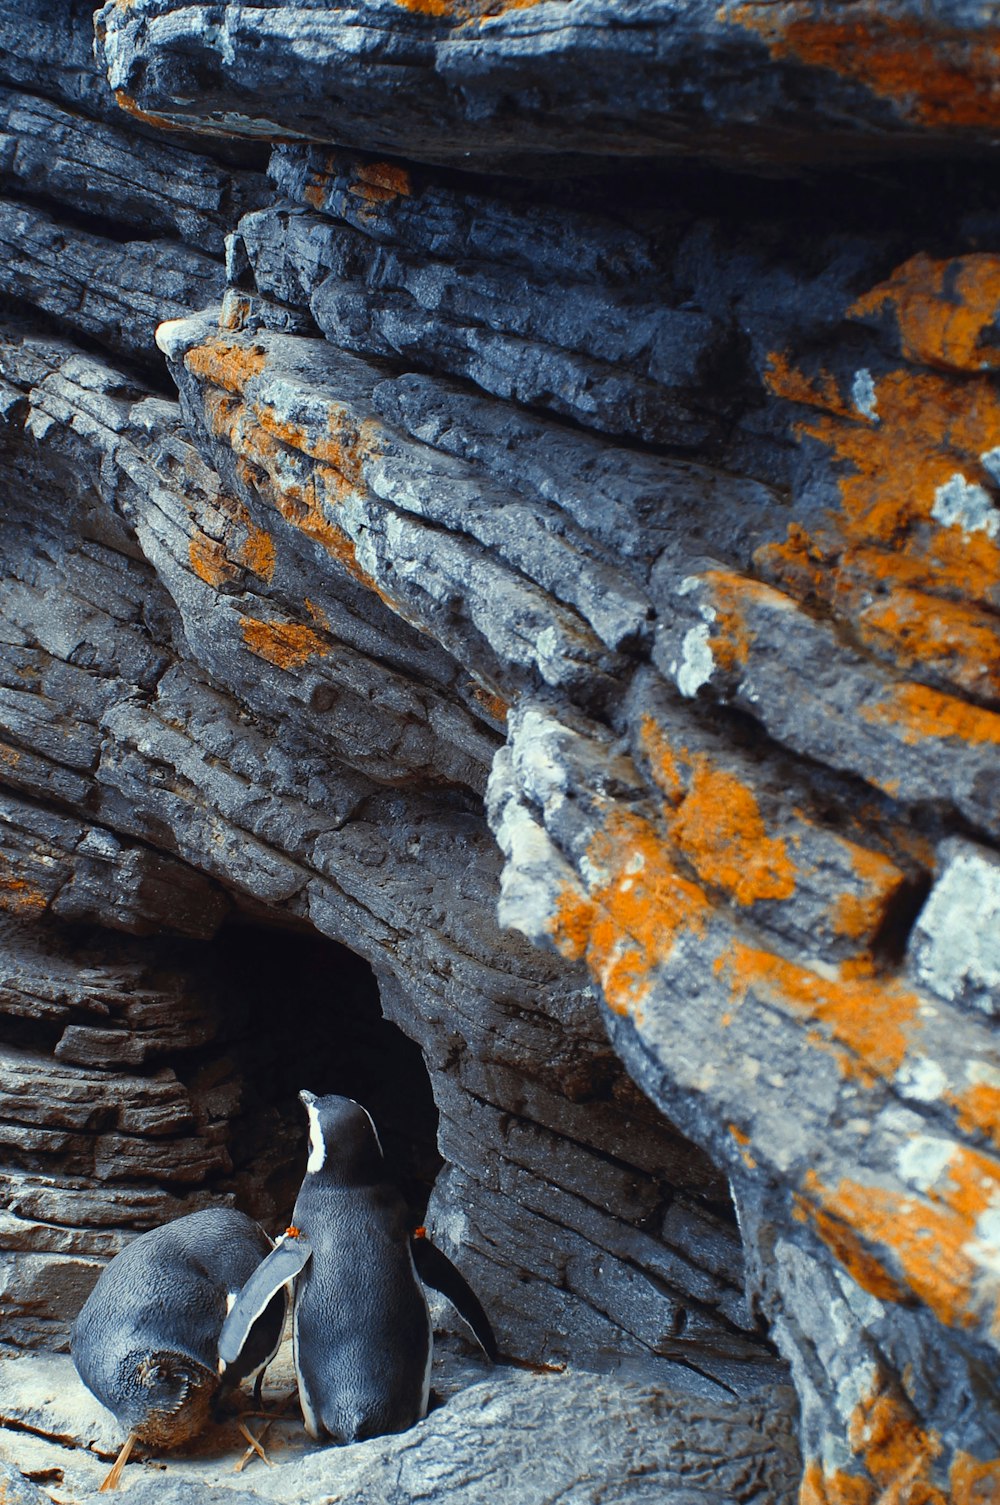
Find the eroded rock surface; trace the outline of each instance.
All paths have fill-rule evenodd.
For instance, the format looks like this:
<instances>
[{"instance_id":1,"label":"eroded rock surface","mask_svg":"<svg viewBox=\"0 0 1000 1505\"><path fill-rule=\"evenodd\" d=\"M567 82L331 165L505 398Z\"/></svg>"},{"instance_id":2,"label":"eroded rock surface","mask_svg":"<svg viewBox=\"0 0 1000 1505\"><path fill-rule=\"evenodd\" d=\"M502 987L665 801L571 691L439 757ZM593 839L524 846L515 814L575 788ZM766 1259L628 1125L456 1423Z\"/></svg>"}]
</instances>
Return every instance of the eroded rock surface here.
<instances>
[{"instance_id":1,"label":"eroded rock surface","mask_svg":"<svg viewBox=\"0 0 1000 1505\"><path fill-rule=\"evenodd\" d=\"M516 1422L547 1461L537 1499L784 1498L788 1404L768 1401L789 1368L799 1399L805 1501L986 1502L1000 1488L997 1329L1000 736L1000 201L995 11L986 4L550 4L202 5L116 0L95 17L77 5L0 7L0 239L0 486L0 902L10 915L0 985L5 1342L58 1348L76 1296L129 1232L206 1200L234 1199L280 1227L300 1163L294 1089L350 1090L386 1123L413 1206L479 1289L509 1357L589 1366L591 1373L478 1380L381 1461L342 1481L342 1497L414 1498L428 1472L463 1499L480 1498L468 1460ZM686 1397L713 1482L663 1448L661 1386ZM563 1456L550 1410L590 1419L607 1477ZM302 1460L291 1498L322 1498L326 1464ZM715 1417L753 1396L735 1431ZM643 1380L597 1379L626 1359Z\"/></svg>"}]
</instances>

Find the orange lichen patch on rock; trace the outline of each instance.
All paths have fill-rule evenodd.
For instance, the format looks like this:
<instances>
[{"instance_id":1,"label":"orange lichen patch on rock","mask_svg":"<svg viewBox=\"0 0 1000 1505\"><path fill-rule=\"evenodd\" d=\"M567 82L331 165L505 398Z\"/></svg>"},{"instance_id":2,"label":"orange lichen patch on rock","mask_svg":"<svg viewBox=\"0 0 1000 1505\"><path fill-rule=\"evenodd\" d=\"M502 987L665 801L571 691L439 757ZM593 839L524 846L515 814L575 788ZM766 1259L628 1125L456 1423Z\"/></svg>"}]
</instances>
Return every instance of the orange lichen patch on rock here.
<instances>
[{"instance_id":1,"label":"orange lichen patch on rock","mask_svg":"<svg viewBox=\"0 0 1000 1505\"><path fill-rule=\"evenodd\" d=\"M605 826L592 839L587 854L589 870L600 875L588 896L577 884L570 885L559 900L549 931L563 956L585 960L602 987L607 1004L618 1013L638 1018L657 967L668 959L683 934L703 935L711 904L704 892L679 871L668 845L649 821L634 812L613 811Z\"/></svg>"},{"instance_id":2,"label":"orange lichen patch on rock","mask_svg":"<svg viewBox=\"0 0 1000 1505\"><path fill-rule=\"evenodd\" d=\"M858 638L868 646L888 648L901 666L936 668L966 692L986 698L1000 698L1000 618L972 605L952 602L924 592L901 587L862 610L855 619Z\"/></svg>"},{"instance_id":3,"label":"orange lichen patch on rock","mask_svg":"<svg viewBox=\"0 0 1000 1505\"><path fill-rule=\"evenodd\" d=\"M845 840L843 845L850 855L862 891L841 893L835 901L832 919L832 928L837 935L852 939L871 939L881 926L893 901L905 882L905 876L887 856Z\"/></svg>"},{"instance_id":4,"label":"orange lichen patch on rock","mask_svg":"<svg viewBox=\"0 0 1000 1505\"><path fill-rule=\"evenodd\" d=\"M905 1286L891 1276L884 1266L862 1242L852 1229L820 1208L810 1205L802 1196L796 1196L795 1203L798 1221L810 1221L819 1237L855 1282L863 1289L880 1300L905 1301L909 1294Z\"/></svg>"},{"instance_id":5,"label":"orange lichen patch on rock","mask_svg":"<svg viewBox=\"0 0 1000 1505\"><path fill-rule=\"evenodd\" d=\"M448 16L459 22L474 20L482 22L511 10L530 8L541 0L396 0L397 4L411 11L437 17Z\"/></svg>"},{"instance_id":6,"label":"orange lichen patch on rock","mask_svg":"<svg viewBox=\"0 0 1000 1505\"><path fill-rule=\"evenodd\" d=\"M669 806L676 807L684 796L686 783L679 772L677 756L663 729L651 714L645 714L641 721L639 731L640 744L649 764L653 779L665 797ZM682 749L679 755L684 756Z\"/></svg>"},{"instance_id":7,"label":"orange lichen patch on rock","mask_svg":"<svg viewBox=\"0 0 1000 1505\"><path fill-rule=\"evenodd\" d=\"M734 940L724 953L734 993L743 998L751 989L757 997L803 1019L823 1026L829 1039L847 1050L836 1053L844 1074L892 1080L907 1056L913 1031L919 1028L919 998L892 981L850 976L828 977L762 949Z\"/></svg>"},{"instance_id":8,"label":"orange lichen patch on rock","mask_svg":"<svg viewBox=\"0 0 1000 1505\"><path fill-rule=\"evenodd\" d=\"M326 656L330 648L313 629L304 624L287 621L274 621L266 622L246 617L240 623L245 645L257 656L284 670L295 670L313 658Z\"/></svg>"},{"instance_id":9,"label":"orange lichen patch on rock","mask_svg":"<svg viewBox=\"0 0 1000 1505\"><path fill-rule=\"evenodd\" d=\"M0 762L4 763L11 768L15 768L21 763L21 752L18 750L5 744L0 744Z\"/></svg>"},{"instance_id":10,"label":"orange lichen patch on rock","mask_svg":"<svg viewBox=\"0 0 1000 1505\"><path fill-rule=\"evenodd\" d=\"M820 370L812 377L793 366L787 353L773 352L768 354L764 378L766 385L777 396L802 404L819 408L842 417L858 421L867 421L841 397L836 379L831 373Z\"/></svg>"},{"instance_id":11,"label":"orange lichen patch on rock","mask_svg":"<svg viewBox=\"0 0 1000 1505\"><path fill-rule=\"evenodd\" d=\"M991 744L1000 746L1000 715L944 694L918 683L908 682L891 687L881 699L862 707L861 714L870 723L898 727L902 740L909 745L919 745L923 742L954 738L973 745Z\"/></svg>"},{"instance_id":12,"label":"orange lichen patch on rock","mask_svg":"<svg viewBox=\"0 0 1000 1505\"><path fill-rule=\"evenodd\" d=\"M363 484L365 463L379 454L378 425L371 419L358 420L341 404L333 403L329 405L325 430L310 431L301 425L280 417L266 401L253 404L253 414L262 428L289 449L333 467L343 479L345 493Z\"/></svg>"},{"instance_id":13,"label":"orange lichen patch on rock","mask_svg":"<svg viewBox=\"0 0 1000 1505\"><path fill-rule=\"evenodd\" d=\"M793 522L788 525L785 541L760 546L755 553L754 562L760 571L772 579L777 580L800 600L825 602L829 599L834 576L832 563L828 553L800 523Z\"/></svg>"},{"instance_id":14,"label":"orange lichen patch on rock","mask_svg":"<svg viewBox=\"0 0 1000 1505\"><path fill-rule=\"evenodd\" d=\"M738 1146L741 1157L748 1169L753 1170L757 1168L757 1162L748 1148L751 1142L750 1137L735 1124L729 1123L726 1128Z\"/></svg>"},{"instance_id":15,"label":"orange lichen patch on rock","mask_svg":"<svg viewBox=\"0 0 1000 1505\"><path fill-rule=\"evenodd\" d=\"M474 699L493 720L501 724L506 722L510 708L509 704L504 698L481 685L472 684L470 688L471 695Z\"/></svg>"},{"instance_id":16,"label":"orange lichen patch on rock","mask_svg":"<svg viewBox=\"0 0 1000 1505\"><path fill-rule=\"evenodd\" d=\"M996 128L1000 119L1000 94L996 85L1000 64L1000 25L987 25L976 29L936 24L926 16L893 15L887 6L845 7L841 0L749 0L718 12L719 20L744 26L761 36L774 59L794 58L806 65L829 70L867 88L876 97L890 101L901 118L928 128Z\"/></svg>"},{"instance_id":17,"label":"orange lichen patch on rock","mask_svg":"<svg viewBox=\"0 0 1000 1505\"><path fill-rule=\"evenodd\" d=\"M365 459L377 452L374 438L375 426L369 419L358 423L340 405L331 405L326 432L316 437L299 425L279 418L267 402L246 403L217 389L209 388L203 397L206 419L213 432L225 440L237 457L237 470L244 483L270 502L287 522L316 541L362 583L387 600L370 576L357 565L353 540L329 520L326 509L333 510L362 483ZM274 566L274 544L263 530L256 530L252 539L249 535L240 561L261 573Z\"/></svg>"},{"instance_id":18,"label":"orange lichen patch on rock","mask_svg":"<svg viewBox=\"0 0 1000 1505\"><path fill-rule=\"evenodd\" d=\"M959 1126L968 1133L980 1133L990 1140L995 1147L1000 1151L1000 1087L988 1082L980 1081L959 1092L944 1091L942 1099L954 1109Z\"/></svg>"},{"instance_id":19,"label":"orange lichen patch on rock","mask_svg":"<svg viewBox=\"0 0 1000 1505\"><path fill-rule=\"evenodd\" d=\"M231 393L242 394L248 382L261 374L266 364L266 353L261 345L246 345L226 340L220 335L188 350L184 356L184 366L195 376L213 383Z\"/></svg>"},{"instance_id":20,"label":"orange lichen patch on rock","mask_svg":"<svg viewBox=\"0 0 1000 1505\"><path fill-rule=\"evenodd\" d=\"M318 209L324 208L330 178L334 175L337 169L337 157L331 154L326 157L323 169L313 168L310 171L309 181L303 189L303 196L307 203Z\"/></svg>"},{"instance_id":21,"label":"orange lichen patch on rock","mask_svg":"<svg viewBox=\"0 0 1000 1505\"><path fill-rule=\"evenodd\" d=\"M189 543L189 560L193 571L203 582L216 589L224 583L232 581L236 575L236 569L228 557L221 543L199 532L193 535Z\"/></svg>"},{"instance_id":22,"label":"orange lichen patch on rock","mask_svg":"<svg viewBox=\"0 0 1000 1505\"><path fill-rule=\"evenodd\" d=\"M977 1260L977 1223L983 1213L1000 1208L1000 1167L988 1157L956 1145L936 1181L922 1196L843 1178L835 1188L823 1186L814 1174L805 1178L804 1195L828 1217L827 1228L841 1225L862 1241L862 1247L880 1250L878 1258L891 1268L891 1273L947 1327L970 1328L983 1319L996 1339L996 1292L982 1286L983 1265Z\"/></svg>"},{"instance_id":23,"label":"orange lichen patch on rock","mask_svg":"<svg viewBox=\"0 0 1000 1505\"><path fill-rule=\"evenodd\" d=\"M768 836L753 790L733 774L711 766L703 755L693 758L690 786L669 826L670 836L704 882L720 888L744 908L761 900L790 898L795 891L798 871L782 838Z\"/></svg>"},{"instance_id":24,"label":"orange lichen patch on rock","mask_svg":"<svg viewBox=\"0 0 1000 1505\"><path fill-rule=\"evenodd\" d=\"M942 1442L937 1433L921 1427L897 1383L884 1373L877 1372L869 1393L862 1397L853 1411L848 1424L848 1442L882 1493L881 1499L907 1500L916 1505L946 1505L946 1495L933 1484L932 1465L942 1452Z\"/></svg>"},{"instance_id":25,"label":"orange lichen patch on rock","mask_svg":"<svg viewBox=\"0 0 1000 1505\"><path fill-rule=\"evenodd\" d=\"M838 1469L828 1473L818 1460L811 1460L805 1468L799 1494L799 1505L874 1505L876 1490L871 1481Z\"/></svg>"},{"instance_id":26,"label":"orange lichen patch on rock","mask_svg":"<svg viewBox=\"0 0 1000 1505\"><path fill-rule=\"evenodd\" d=\"M1000 311L1000 256L982 253L939 261L920 253L897 268L888 279L855 302L848 312L853 318L866 318L888 310L894 315L899 333L902 353L908 360L960 370L975 371L1000 367L1000 346L995 339Z\"/></svg>"},{"instance_id":27,"label":"orange lichen patch on rock","mask_svg":"<svg viewBox=\"0 0 1000 1505\"><path fill-rule=\"evenodd\" d=\"M42 891L25 879L4 871L0 871L0 909L17 914L35 913L47 907L48 899ZM10 862L5 857L4 862Z\"/></svg>"},{"instance_id":28,"label":"orange lichen patch on rock","mask_svg":"<svg viewBox=\"0 0 1000 1505\"><path fill-rule=\"evenodd\" d=\"M121 109L139 121L152 126L160 130L184 130L185 126L172 119L168 116L147 112L141 109L133 98L123 89L115 89L114 94L116 102ZM197 129L194 125L190 129Z\"/></svg>"},{"instance_id":29,"label":"orange lichen patch on rock","mask_svg":"<svg viewBox=\"0 0 1000 1505\"><path fill-rule=\"evenodd\" d=\"M871 427L825 415L798 424L796 433L815 438L828 447L835 462L841 465L840 492L850 538L860 544L896 543L914 522L931 523L937 489L963 471L965 479L978 484L986 479L979 458L1000 443L1000 393L988 377L959 380L927 372L917 373L904 368L884 375L873 384L879 424ZM985 532L971 535L992 543Z\"/></svg>"},{"instance_id":30,"label":"orange lichen patch on rock","mask_svg":"<svg viewBox=\"0 0 1000 1505\"><path fill-rule=\"evenodd\" d=\"M813 535L793 523L785 540L758 548L753 561L760 572L801 599L822 604L848 619L866 642L905 667L927 662L965 691L986 696L997 679L996 631L992 619L975 611L972 602L995 608L1000 600L1000 517L990 503L991 479L981 458L1000 445L1000 394L993 379L977 375L959 378L901 369L880 377L872 389L880 423L871 427L823 413L796 423L796 434L826 446L837 477L841 505ZM786 385L778 394L798 399L795 387ZM919 600L910 591L941 601Z\"/></svg>"},{"instance_id":31,"label":"orange lichen patch on rock","mask_svg":"<svg viewBox=\"0 0 1000 1505\"><path fill-rule=\"evenodd\" d=\"M952 1505L997 1505L1000 1500L1000 1459L979 1460L963 1450L957 1450L952 1461L949 1477Z\"/></svg>"},{"instance_id":32,"label":"orange lichen patch on rock","mask_svg":"<svg viewBox=\"0 0 1000 1505\"><path fill-rule=\"evenodd\" d=\"M746 606L750 601L771 598L785 607L792 605L788 599L772 588L734 572L719 570L709 570L701 577L707 584L715 614L714 633L708 640L715 665L732 673L741 669L747 664L753 635L745 619Z\"/></svg>"},{"instance_id":33,"label":"orange lichen patch on rock","mask_svg":"<svg viewBox=\"0 0 1000 1505\"><path fill-rule=\"evenodd\" d=\"M241 564L266 581L270 581L273 575L276 563L276 555L274 542L266 530L257 528L248 522L245 541L236 551L236 557Z\"/></svg>"},{"instance_id":34,"label":"orange lichen patch on rock","mask_svg":"<svg viewBox=\"0 0 1000 1505\"><path fill-rule=\"evenodd\" d=\"M355 182L350 185L349 190L353 195L375 203L392 201L401 196L408 197L412 195L411 179L408 172L402 167L383 162L361 164L357 169Z\"/></svg>"}]
</instances>

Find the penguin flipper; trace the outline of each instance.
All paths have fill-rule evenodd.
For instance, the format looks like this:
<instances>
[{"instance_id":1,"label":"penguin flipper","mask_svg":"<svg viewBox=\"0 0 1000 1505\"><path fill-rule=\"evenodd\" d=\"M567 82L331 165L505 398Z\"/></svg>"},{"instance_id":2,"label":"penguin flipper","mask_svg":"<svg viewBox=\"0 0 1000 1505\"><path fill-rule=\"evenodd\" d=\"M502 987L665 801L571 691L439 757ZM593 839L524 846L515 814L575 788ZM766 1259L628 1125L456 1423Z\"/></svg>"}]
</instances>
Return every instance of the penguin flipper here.
<instances>
[{"instance_id":1,"label":"penguin flipper","mask_svg":"<svg viewBox=\"0 0 1000 1505\"><path fill-rule=\"evenodd\" d=\"M264 1314L273 1298L301 1272L312 1254L312 1246L304 1235L297 1233L293 1235L283 1235L246 1282L226 1318L220 1334L218 1347L220 1372L224 1373L237 1365L256 1324Z\"/></svg>"},{"instance_id":2,"label":"penguin flipper","mask_svg":"<svg viewBox=\"0 0 1000 1505\"><path fill-rule=\"evenodd\" d=\"M498 1355L497 1343L489 1320L477 1297L463 1276L446 1255L425 1236L412 1237L410 1243L415 1268L420 1279L446 1297L471 1329L478 1343L489 1358L494 1362Z\"/></svg>"}]
</instances>

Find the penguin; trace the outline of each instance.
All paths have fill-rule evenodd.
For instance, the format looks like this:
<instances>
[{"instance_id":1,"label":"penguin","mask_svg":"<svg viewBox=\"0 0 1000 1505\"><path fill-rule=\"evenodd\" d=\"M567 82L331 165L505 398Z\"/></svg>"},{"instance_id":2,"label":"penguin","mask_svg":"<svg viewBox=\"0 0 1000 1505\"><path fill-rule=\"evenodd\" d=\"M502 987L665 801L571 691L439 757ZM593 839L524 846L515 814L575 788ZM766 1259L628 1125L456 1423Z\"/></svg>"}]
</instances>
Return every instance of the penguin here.
<instances>
[{"instance_id":1,"label":"penguin","mask_svg":"<svg viewBox=\"0 0 1000 1505\"><path fill-rule=\"evenodd\" d=\"M125 1462L137 1441L159 1449L183 1445L201 1430L226 1394L256 1370L261 1374L280 1344L286 1313L286 1296L280 1291L267 1306L239 1362L219 1373L218 1342L224 1320L244 1283L273 1246L256 1221L232 1208L201 1210L140 1235L108 1263L83 1306L71 1334L71 1356L82 1382L128 1431L128 1437L101 1490L116 1489Z\"/></svg>"},{"instance_id":2,"label":"penguin","mask_svg":"<svg viewBox=\"0 0 1000 1505\"><path fill-rule=\"evenodd\" d=\"M309 1119L309 1157L289 1228L244 1287L224 1323L219 1345L220 1368L226 1375L230 1365L241 1365L245 1345L255 1341L255 1325L282 1286L292 1290L293 1354L305 1427L313 1439L347 1443L405 1430L427 1414L433 1335L421 1277L445 1294L472 1328L488 1357L496 1358L496 1343L484 1310L458 1270L424 1236L412 1237L404 1201L387 1177L381 1145L369 1112L353 1100L335 1095L320 1097L304 1090L299 1095Z\"/></svg>"}]
</instances>

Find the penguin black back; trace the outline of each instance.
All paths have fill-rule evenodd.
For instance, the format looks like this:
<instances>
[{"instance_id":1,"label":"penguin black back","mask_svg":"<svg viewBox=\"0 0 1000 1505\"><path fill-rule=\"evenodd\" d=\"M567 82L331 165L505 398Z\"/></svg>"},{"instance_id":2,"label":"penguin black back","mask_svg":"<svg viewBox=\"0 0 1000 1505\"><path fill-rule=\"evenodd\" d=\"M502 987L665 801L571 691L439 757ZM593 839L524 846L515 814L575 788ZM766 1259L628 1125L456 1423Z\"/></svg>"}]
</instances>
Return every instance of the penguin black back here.
<instances>
[{"instance_id":1,"label":"penguin black back","mask_svg":"<svg viewBox=\"0 0 1000 1505\"><path fill-rule=\"evenodd\" d=\"M139 1236L111 1261L103 1271L72 1329L71 1352L77 1371L86 1386L138 1440L160 1448L180 1445L195 1435L205 1423L220 1383L217 1356L218 1337L230 1303L272 1245L264 1232L251 1218L233 1209L205 1209ZM276 1347L284 1317L283 1298L268 1314L268 1329ZM237 1382L244 1372L231 1376L230 1383Z\"/></svg>"}]
</instances>

